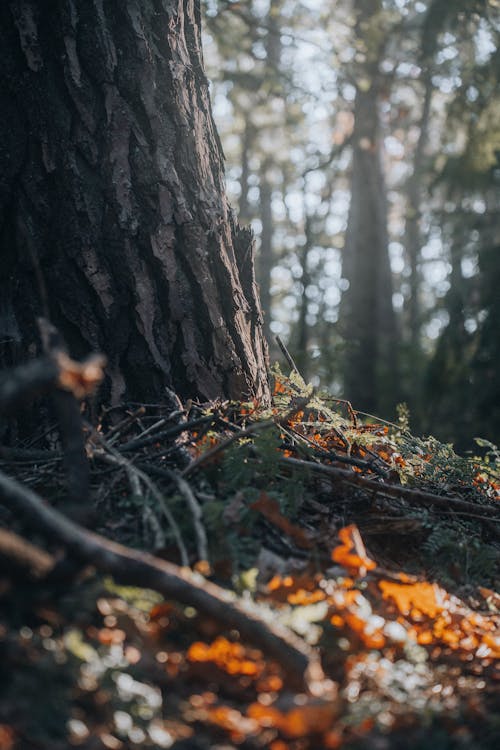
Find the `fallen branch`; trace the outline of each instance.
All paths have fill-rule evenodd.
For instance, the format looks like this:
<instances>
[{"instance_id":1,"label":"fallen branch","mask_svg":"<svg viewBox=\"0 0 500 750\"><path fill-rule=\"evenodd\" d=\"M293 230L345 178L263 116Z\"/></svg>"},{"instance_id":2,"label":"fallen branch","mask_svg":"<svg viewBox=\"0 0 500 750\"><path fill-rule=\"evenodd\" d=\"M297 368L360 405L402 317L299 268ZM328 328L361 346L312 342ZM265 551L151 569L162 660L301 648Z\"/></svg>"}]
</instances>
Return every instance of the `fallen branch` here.
<instances>
[{"instance_id":1,"label":"fallen branch","mask_svg":"<svg viewBox=\"0 0 500 750\"><path fill-rule=\"evenodd\" d=\"M291 370L297 374L305 382L296 364L285 345L282 340L280 336L276 335L275 340L282 352Z\"/></svg>"},{"instance_id":2,"label":"fallen branch","mask_svg":"<svg viewBox=\"0 0 500 750\"><path fill-rule=\"evenodd\" d=\"M345 483L360 486L376 495L382 495L402 500L434 505L450 510L472 512L476 513L482 506L477 503L472 503L453 496L438 495L430 492L405 486L385 483L364 477L349 470L289 457L282 457L279 462L286 465L298 467L333 477ZM496 509L491 506L484 506L492 513L491 518L480 517L487 523L489 531L496 539L500 539L500 528L495 527L494 524L500 524L500 518L493 515Z\"/></svg>"},{"instance_id":3,"label":"fallen branch","mask_svg":"<svg viewBox=\"0 0 500 750\"><path fill-rule=\"evenodd\" d=\"M146 411L145 407L139 407L129 414L117 424L110 428L106 437L110 445L117 440L131 428L140 417L144 415Z\"/></svg>"},{"instance_id":4,"label":"fallen branch","mask_svg":"<svg viewBox=\"0 0 500 750\"><path fill-rule=\"evenodd\" d=\"M141 480L147 487L157 502L171 529L174 536L181 560L183 566L189 566L189 556L178 525L169 508L166 502L163 494L152 480L143 472L122 456L104 452L94 451L94 457L102 460L106 462L124 467L130 477L135 475L137 481ZM140 488L135 494L142 495Z\"/></svg>"},{"instance_id":5,"label":"fallen branch","mask_svg":"<svg viewBox=\"0 0 500 750\"><path fill-rule=\"evenodd\" d=\"M9 370L3 374L0 380L0 413L6 413L11 412L18 407L29 403L33 400L48 393L56 387L60 371L58 364L47 356Z\"/></svg>"},{"instance_id":6,"label":"fallen branch","mask_svg":"<svg viewBox=\"0 0 500 750\"><path fill-rule=\"evenodd\" d=\"M12 564L24 572L36 578L42 578L48 575L54 567L56 563L54 558L46 552L13 532L4 528L0 528L0 560L4 557L8 564Z\"/></svg>"},{"instance_id":7,"label":"fallen branch","mask_svg":"<svg viewBox=\"0 0 500 750\"><path fill-rule=\"evenodd\" d=\"M140 480L147 486L151 494L156 500L166 519L169 524L174 535L181 559L182 565L189 566L189 558L179 527L168 506L162 493L149 476L139 469L129 460L120 454L117 449L107 443L103 436L94 429L93 438L101 444L103 451L98 451L94 450L93 454L95 458L99 458L106 462L124 467L131 482L135 494L142 495L140 484Z\"/></svg>"},{"instance_id":8,"label":"fallen branch","mask_svg":"<svg viewBox=\"0 0 500 750\"><path fill-rule=\"evenodd\" d=\"M197 541L197 552L199 560L209 560L208 549L208 543L205 529L203 525L203 515L202 510L188 482L177 473L168 469L162 467L150 466L145 463L141 463L138 467L145 471L167 479L172 483L176 484L179 491L183 496L190 511L193 519L193 523Z\"/></svg>"},{"instance_id":9,"label":"fallen branch","mask_svg":"<svg viewBox=\"0 0 500 750\"><path fill-rule=\"evenodd\" d=\"M134 451L139 449L176 436L188 431L203 424L209 423L215 419L213 416L205 416L186 422L185 422L163 431L158 432L153 435L149 435L145 437L134 439L128 442L118 446L120 452L127 452Z\"/></svg>"},{"instance_id":10,"label":"fallen branch","mask_svg":"<svg viewBox=\"0 0 500 750\"><path fill-rule=\"evenodd\" d=\"M237 630L243 638L261 649L268 656L278 662L286 673L291 686L315 695L335 695L334 684L325 679L317 652L292 633L282 626L265 622L254 612L247 610L232 593L206 580L199 575L146 553L131 549L84 529L44 503L37 494L0 472L0 497L10 509L22 514L27 524L66 547L70 554L100 571L111 575L122 584L151 588L165 597L193 607L200 613L217 621L225 630L232 629Z\"/></svg>"},{"instance_id":11,"label":"fallen branch","mask_svg":"<svg viewBox=\"0 0 500 750\"><path fill-rule=\"evenodd\" d=\"M63 462L67 478L69 502L72 507L71 513L81 521L88 517L88 505L90 481L90 471L85 449L85 441L79 401L91 393L102 380L105 358L99 355L92 355L82 362L76 362L68 356L65 344L58 330L46 318L38 318L38 325L45 354L57 368L58 372L57 380L51 394L54 409L56 413L63 450Z\"/></svg>"},{"instance_id":12,"label":"fallen branch","mask_svg":"<svg viewBox=\"0 0 500 750\"><path fill-rule=\"evenodd\" d=\"M8 446L0 445L0 459L10 461L35 464L55 461L59 461L63 456L62 451L46 450L14 448Z\"/></svg>"},{"instance_id":13,"label":"fallen branch","mask_svg":"<svg viewBox=\"0 0 500 750\"><path fill-rule=\"evenodd\" d=\"M264 420L266 421L255 422L248 427L237 432L215 444L215 445L199 455L194 459L182 470L181 474L182 478L187 476L211 459L219 453L224 451L230 446L241 439L251 436L266 429L277 426L274 420Z\"/></svg>"},{"instance_id":14,"label":"fallen branch","mask_svg":"<svg viewBox=\"0 0 500 750\"><path fill-rule=\"evenodd\" d=\"M218 454L233 444L241 439L252 436L269 428L286 426L296 413L304 409L312 398L312 394L305 397L297 398L291 409L282 417L275 419L270 419L254 422L247 427L222 440L206 451L195 458L182 470L181 474L182 478L187 476Z\"/></svg>"}]
</instances>

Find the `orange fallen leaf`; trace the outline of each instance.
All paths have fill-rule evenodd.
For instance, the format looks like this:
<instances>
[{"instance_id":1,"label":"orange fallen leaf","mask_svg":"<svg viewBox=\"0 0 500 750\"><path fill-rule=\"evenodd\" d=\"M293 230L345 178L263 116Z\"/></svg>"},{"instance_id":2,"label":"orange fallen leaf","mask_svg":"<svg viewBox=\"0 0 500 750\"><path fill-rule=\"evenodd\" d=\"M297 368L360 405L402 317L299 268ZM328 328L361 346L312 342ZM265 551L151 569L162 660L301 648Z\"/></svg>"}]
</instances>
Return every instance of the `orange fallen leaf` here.
<instances>
[{"instance_id":1,"label":"orange fallen leaf","mask_svg":"<svg viewBox=\"0 0 500 750\"><path fill-rule=\"evenodd\" d=\"M303 549L310 549L314 546L312 541L304 530L293 524L281 513L278 502L262 491L259 497L255 502L250 505L251 509L260 513L270 522L282 531L288 536L293 539L297 546Z\"/></svg>"},{"instance_id":2,"label":"orange fallen leaf","mask_svg":"<svg viewBox=\"0 0 500 750\"><path fill-rule=\"evenodd\" d=\"M341 529L338 533L339 538L342 544L335 548L332 552L331 556L333 561L338 563L354 574L363 577L367 571L372 570L376 568L376 563L368 557L359 531L355 523Z\"/></svg>"},{"instance_id":3,"label":"orange fallen leaf","mask_svg":"<svg viewBox=\"0 0 500 750\"><path fill-rule=\"evenodd\" d=\"M260 652L251 652L239 643L234 643L223 637L218 637L210 644L199 641L192 643L187 652L187 660L196 663L213 663L220 669L231 675L244 675L252 677L257 677L261 675L264 669L264 662L252 657L260 655Z\"/></svg>"},{"instance_id":4,"label":"orange fallen leaf","mask_svg":"<svg viewBox=\"0 0 500 750\"><path fill-rule=\"evenodd\" d=\"M411 615L413 610L433 618L443 611L443 604L439 603L436 596L437 588L434 584L426 582L420 582L409 584L402 584L384 580L379 582L379 586L385 599L391 598L395 603L399 611L404 615Z\"/></svg>"},{"instance_id":5,"label":"orange fallen leaf","mask_svg":"<svg viewBox=\"0 0 500 750\"><path fill-rule=\"evenodd\" d=\"M330 729L338 711L336 704L332 701L321 701L312 699L299 706L295 706L291 710L283 712L274 706L265 706L259 703L254 703L249 706L247 716L257 721L261 727L274 727L287 737L297 739L312 734L325 732Z\"/></svg>"}]
</instances>

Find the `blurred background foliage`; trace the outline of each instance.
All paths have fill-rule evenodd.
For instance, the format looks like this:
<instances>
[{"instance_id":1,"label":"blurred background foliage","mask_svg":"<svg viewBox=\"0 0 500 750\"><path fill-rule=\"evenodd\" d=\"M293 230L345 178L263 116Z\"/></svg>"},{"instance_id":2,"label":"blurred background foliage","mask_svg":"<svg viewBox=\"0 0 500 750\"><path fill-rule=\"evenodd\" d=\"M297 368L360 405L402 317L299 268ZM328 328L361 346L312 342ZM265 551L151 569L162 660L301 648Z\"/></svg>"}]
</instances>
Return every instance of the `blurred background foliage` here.
<instances>
[{"instance_id":1,"label":"blurred background foliage","mask_svg":"<svg viewBox=\"0 0 500 750\"><path fill-rule=\"evenodd\" d=\"M413 431L431 433L465 451L472 447L474 435L500 442L500 392L497 372L500 364L500 93L500 0L241 0L205 0L205 63L211 84L214 113L226 156L228 191L241 224L251 224L257 240L257 270L272 361L278 357L274 335L282 336L305 378L351 400L356 408L391 419L399 402L408 403Z\"/></svg>"}]
</instances>

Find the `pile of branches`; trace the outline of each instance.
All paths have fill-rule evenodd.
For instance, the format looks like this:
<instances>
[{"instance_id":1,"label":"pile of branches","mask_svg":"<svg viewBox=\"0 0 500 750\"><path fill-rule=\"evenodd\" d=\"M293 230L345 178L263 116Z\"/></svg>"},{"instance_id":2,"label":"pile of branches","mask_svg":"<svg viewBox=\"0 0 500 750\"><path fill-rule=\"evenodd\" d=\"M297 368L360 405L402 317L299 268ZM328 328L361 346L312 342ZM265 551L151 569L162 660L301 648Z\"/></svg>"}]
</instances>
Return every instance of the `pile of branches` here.
<instances>
[{"instance_id":1,"label":"pile of branches","mask_svg":"<svg viewBox=\"0 0 500 750\"><path fill-rule=\"evenodd\" d=\"M272 622L230 588L235 574L256 563L264 579L280 573L305 570L313 558L323 570L329 564L333 538L347 523L355 521L381 569L412 564L430 571L432 557L448 545L455 549L459 536L477 539L476 549L489 550L489 584L497 576L500 523L498 468L493 450L486 459L462 459L436 441L413 438L403 417L398 424L363 419L348 403L314 391L293 368L289 377L275 369L273 406L265 409L257 403L184 404L170 391L160 404L125 404L103 411L94 424L82 417L81 403L102 379L104 359L96 356L81 362L72 361L54 329L41 321L46 357L6 373L0 383L0 413L8 414L44 395L52 398L57 424L49 435L43 434L32 445L0 445L0 501L3 511L0 533L0 559L18 574L54 587L67 586L89 565L123 584L152 589L168 599L190 607L219 624L222 631L233 630L281 666L290 687L326 700L333 690L316 649L280 622ZM370 558L357 531L349 537L351 561L358 572ZM236 541L236 553L226 546L231 535ZM450 560L448 573L453 576L457 558ZM47 438L54 437L52 449L46 448ZM230 556L232 570L222 570ZM258 545L245 545L245 535ZM429 563L422 552L427 542ZM462 569L455 576L464 584ZM475 590L469 586L472 604Z\"/></svg>"}]
</instances>

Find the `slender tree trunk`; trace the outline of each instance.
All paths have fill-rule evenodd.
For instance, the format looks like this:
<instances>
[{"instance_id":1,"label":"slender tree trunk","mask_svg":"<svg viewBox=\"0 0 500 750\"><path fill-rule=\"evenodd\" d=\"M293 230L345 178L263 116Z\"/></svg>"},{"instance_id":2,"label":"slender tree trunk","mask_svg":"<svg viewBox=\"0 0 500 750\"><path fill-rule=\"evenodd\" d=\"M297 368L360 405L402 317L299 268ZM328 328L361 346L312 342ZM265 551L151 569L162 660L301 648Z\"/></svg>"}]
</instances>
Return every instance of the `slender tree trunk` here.
<instances>
[{"instance_id":1,"label":"slender tree trunk","mask_svg":"<svg viewBox=\"0 0 500 750\"><path fill-rule=\"evenodd\" d=\"M266 60L270 75L275 77L280 75L281 54L282 44L281 46L280 19L283 0L270 0L268 16L267 17L266 56Z\"/></svg>"},{"instance_id":2,"label":"slender tree trunk","mask_svg":"<svg viewBox=\"0 0 500 750\"><path fill-rule=\"evenodd\" d=\"M272 186L269 179L268 172L272 162L272 157L264 157L260 171L260 217L262 225L260 249L258 259L258 277L262 307L264 318L264 334L267 341L271 341L270 323L272 319L271 310L271 273L273 266L273 235L274 231L272 207ZM270 0L269 11L267 16L266 55L266 69L270 81L279 79L280 71L281 46L280 25L280 15L282 0Z\"/></svg>"},{"instance_id":3,"label":"slender tree trunk","mask_svg":"<svg viewBox=\"0 0 500 750\"><path fill-rule=\"evenodd\" d=\"M448 441L452 440L463 450L470 437L471 412L473 407L469 387L471 375L471 347L472 339L465 329L466 292L461 265L463 254L463 225L458 224L454 227L450 241L450 288L445 299L445 308L449 316L448 323L440 335L426 374L426 430L433 429L440 439ZM457 413L457 403L460 406Z\"/></svg>"},{"instance_id":4,"label":"slender tree trunk","mask_svg":"<svg viewBox=\"0 0 500 750\"><path fill-rule=\"evenodd\" d=\"M270 329L271 313L271 296L270 292L271 280L271 272L273 265L272 249L273 229L272 202L272 189L267 176L267 163L264 163L260 176L260 217L262 225L260 249L259 249L257 270L260 290L260 296L264 318L264 334L267 340L270 340L271 333Z\"/></svg>"},{"instance_id":5,"label":"slender tree trunk","mask_svg":"<svg viewBox=\"0 0 500 750\"><path fill-rule=\"evenodd\" d=\"M407 190L407 212L405 224L405 238L406 252L410 268L410 295L407 306L407 311L409 354L409 379L408 377L411 412L418 415L421 405L421 398L423 365L421 345L421 308L420 304L421 278L419 267L422 243L421 228L421 184L423 168L424 153L427 142L432 93L433 88L430 75L426 74L424 97L420 122L420 130L414 156L413 171L408 181Z\"/></svg>"},{"instance_id":6,"label":"slender tree trunk","mask_svg":"<svg viewBox=\"0 0 500 750\"><path fill-rule=\"evenodd\" d=\"M309 370L309 358L310 356L308 351L310 335L309 327L307 322L308 302L306 290L311 281L310 274L308 267L308 256L313 244L312 227L312 217L306 214L304 231L305 235L305 240L300 252L300 262L302 270L301 282L303 289L300 301L299 314L299 318L297 322L297 334L295 350L295 360L302 376L306 382L308 382Z\"/></svg>"},{"instance_id":7,"label":"slender tree trunk","mask_svg":"<svg viewBox=\"0 0 500 750\"><path fill-rule=\"evenodd\" d=\"M185 397L268 397L265 343L253 269L251 233L239 229L228 206L223 183L222 153L211 114L207 82L202 67L199 3L194 0L48 0L42 4L33 0L6 0L0 7L0 37L2 53L0 148L0 233L3 257L0 272L0 362L6 364L33 351L36 339L34 318L45 311L61 330L73 355L99 349L109 357L108 395L116 400L124 394L137 399L160 397L166 385Z\"/></svg>"},{"instance_id":8,"label":"slender tree trunk","mask_svg":"<svg viewBox=\"0 0 500 750\"><path fill-rule=\"evenodd\" d=\"M345 341L344 392L355 406L366 411L386 413L396 400L397 369L396 356L397 330L392 301L392 283L388 249L386 190L381 160L382 150L379 113L379 103L381 83L378 67L383 52L375 37L371 38L376 15L381 12L381 1L357 0L357 36L366 51L366 60L357 73L358 83L354 109L353 154L351 184L351 199L343 262L343 276L349 281L349 288L343 295L340 312L340 325Z\"/></svg>"}]
</instances>

